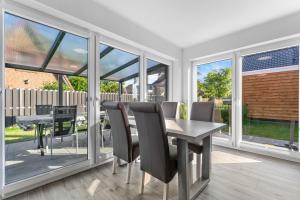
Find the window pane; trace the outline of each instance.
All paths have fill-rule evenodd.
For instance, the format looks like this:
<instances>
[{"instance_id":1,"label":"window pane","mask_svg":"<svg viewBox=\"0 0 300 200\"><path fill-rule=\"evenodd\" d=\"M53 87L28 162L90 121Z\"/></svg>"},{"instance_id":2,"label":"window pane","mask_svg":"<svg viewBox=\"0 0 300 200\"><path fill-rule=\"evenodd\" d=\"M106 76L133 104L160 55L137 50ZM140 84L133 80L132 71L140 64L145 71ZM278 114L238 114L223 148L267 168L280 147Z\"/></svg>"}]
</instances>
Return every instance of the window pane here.
<instances>
[{"instance_id":1,"label":"window pane","mask_svg":"<svg viewBox=\"0 0 300 200\"><path fill-rule=\"evenodd\" d=\"M35 22L30 21L20 17L5 13L5 62L13 64L24 65L35 67L41 67L49 51L59 32L58 30Z\"/></svg>"},{"instance_id":2,"label":"window pane","mask_svg":"<svg viewBox=\"0 0 300 200\"><path fill-rule=\"evenodd\" d=\"M134 64L114 74L108 77L107 79L112 80L120 80L125 79L129 77L135 76L139 76L139 62L138 62Z\"/></svg>"},{"instance_id":3,"label":"window pane","mask_svg":"<svg viewBox=\"0 0 300 200\"><path fill-rule=\"evenodd\" d=\"M47 67L48 70L55 70L57 71L73 73L77 71L81 68L87 63L88 55L88 40L85 38L68 33L67 32L56 51Z\"/></svg>"},{"instance_id":4,"label":"window pane","mask_svg":"<svg viewBox=\"0 0 300 200\"><path fill-rule=\"evenodd\" d=\"M101 64L100 72L101 76L102 76L111 71L121 66L138 57L138 56L127 52L119 49L114 49L102 58L100 60L100 66ZM100 50L101 48L101 47L102 43L100 46Z\"/></svg>"},{"instance_id":5,"label":"window pane","mask_svg":"<svg viewBox=\"0 0 300 200\"><path fill-rule=\"evenodd\" d=\"M291 47L267 52L259 53L252 55L242 57L243 103L243 140L258 143L280 147L289 148L296 150L299 146L298 141L298 135L299 89L299 47Z\"/></svg>"},{"instance_id":6,"label":"window pane","mask_svg":"<svg viewBox=\"0 0 300 200\"><path fill-rule=\"evenodd\" d=\"M166 65L153 60L147 59L147 100L150 102L159 102L166 101L167 99L167 76L168 66Z\"/></svg>"},{"instance_id":7,"label":"window pane","mask_svg":"<svg viewBox=\"0 0 300 200\"><path fill-rule=\"evenodd\" d=\"M214 121L217 122L226 123L228 126L221 131L214 135L217 136L231 139L231 113L232 109L231 105L232 93L232 80L231 76L232 70L232 59L228 59L209 63L202 64L197 66L197 100L200 102L204 102L211 101L215 103L214 117Z\"/></svg>"}]
</instances>

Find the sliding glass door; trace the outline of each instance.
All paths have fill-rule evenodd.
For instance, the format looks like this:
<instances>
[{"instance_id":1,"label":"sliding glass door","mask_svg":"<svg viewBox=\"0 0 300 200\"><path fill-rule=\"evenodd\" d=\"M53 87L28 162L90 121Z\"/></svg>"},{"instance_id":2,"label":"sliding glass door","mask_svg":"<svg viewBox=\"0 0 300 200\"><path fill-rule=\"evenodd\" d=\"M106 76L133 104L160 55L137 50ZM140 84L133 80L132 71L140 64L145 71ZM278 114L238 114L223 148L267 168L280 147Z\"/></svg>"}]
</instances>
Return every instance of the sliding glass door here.
<instances>
[{"instance_id":1,"label":"sliding glass door","mask_svg":"<svg viewBox=\"0 0 300 200\"><path fill-rule=\"evenodd\" d=\"M100 97L100 121L99 128L100 126L99 139L100 153L99 158L100 162L112 156L112 143L113 141L109 119L106 111L102 104L106 101L123 101L127 109L128 114L131 115L132 114L129 110L129 103L141 100L140 99L140 56L118 48L103 43L99 43L98 47L100 56L99 63L99 69L100 91L99 89Z\"/></svg>"},{"instance_id":2,"label":"sliding glass door","mask_svg":"<svg viewBox=\"0 0 300 200\"><path fill-rule=\"evenodd\" d=\"M5 43L4 47L5 57L4 81L5 109L4 113L5 117L5 185L18 181L31 178L53 170L60 169L87 160L88 130L88 111L87 107L88 91L88 39L83 37L8 13L4 13L4 20L5 25L4 36Z\"/></svg>"},{"instance_id":3,"label":"sliding glass door","mask_svg":"<svg viewBox=\"0 0 300 200\"><path fill-rule=\"evenodd\" d=\"M299 131L298 126L299 120L299 46L291 46L293 47L284 48L247 55L242 56L242 100L243 106L242 117L243 133L242 140L248 142L261 144L266 146L283 148L298 151Z\"/></svg>"}]
</instances>

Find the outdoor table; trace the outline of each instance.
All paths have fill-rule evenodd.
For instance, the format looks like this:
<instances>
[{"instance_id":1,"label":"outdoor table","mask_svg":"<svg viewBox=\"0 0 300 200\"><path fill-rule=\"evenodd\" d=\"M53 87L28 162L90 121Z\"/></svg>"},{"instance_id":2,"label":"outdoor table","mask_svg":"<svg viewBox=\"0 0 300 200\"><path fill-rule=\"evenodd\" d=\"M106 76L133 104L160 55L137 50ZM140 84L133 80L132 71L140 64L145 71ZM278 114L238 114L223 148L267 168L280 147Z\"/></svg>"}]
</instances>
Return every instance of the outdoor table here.
<instances>
[{"instance_id":1,"label":"outdoor table","mask_svg":"<svg viewBox=\"0 0 300 200\"><path fill-rule=\"evenodd\" d=\"M38 147L41 151L41 156L44 156L44 152L43 137L43 131L46 125L53 123L53 116L49 114L47 115L39 115L23 116L19 116L16 118L16 122L19 124L24 124L28 125L35 124L37 129L38 141Z\"/></svg>"},{"instance_id":2,"label":"outdoor table","mask_svg":"<svg viewBox=\"0 0 300 200\"><path fill-rule=\"evenodd\" d=\"M165 119L167 135L169 136L177 138L178 164L178 191L180 200L185 200L194 199L203 191L210 181L211 161L212 138L212 134L220 130L226 126L226 124L220 123L207 122L190 120L172 119ZM189 170L188 163L189 165L188 154L189 154L188 143L193 143L198 144L203 140L202 165L202 178L198 180L190 186L190 179L188 170ZM136 127L136 121L132 118L128 120L131 127Z\"/></svg>"},{"instance_id":3,"label":"outdoor table","mask_svg":"<svg viewBox=\"0 0 300 200\"><path fill-rule=\"evenodd\" d=\"M41 153L41 156L44 156L44 150L43 137L43 133L45 126L46 126L53 123L53 115L49 114L45 115L38 115L24 116L20 116L16 117L16 120L17 124L28 125L30 125L35 124L37 129L38 143L38 147L36 148L40 149ZM84 116L88 115L85 113L83 113L77 116L78 117Z\"/></svg>"}]
</instances>

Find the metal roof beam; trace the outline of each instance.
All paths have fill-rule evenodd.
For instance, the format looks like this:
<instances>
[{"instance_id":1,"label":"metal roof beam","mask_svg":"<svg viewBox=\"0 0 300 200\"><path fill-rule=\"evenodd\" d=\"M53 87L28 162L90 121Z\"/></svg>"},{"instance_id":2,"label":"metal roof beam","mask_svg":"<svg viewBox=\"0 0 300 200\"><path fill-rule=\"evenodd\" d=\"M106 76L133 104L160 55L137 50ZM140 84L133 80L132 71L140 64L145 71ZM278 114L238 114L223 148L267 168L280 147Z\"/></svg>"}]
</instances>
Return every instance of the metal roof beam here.
<instances>
[{"instance_id":1,"label":"metal roof beam","mask_svg":"<svg viewBox=\"0 0 300 200\"><path fill-rule=\"evenodd\" d=\"M109 72L100 77L100 79L104 79L124 69L138 62L139 62L139 57L136 58L124 64Z\"/></svg>"},{"instance_id":2,"label":"metal roof beam","mask_svg":"<svg viewBox=\"0 0 300 200\"><path fill-rule=\"evenodd\" d=\"M64 37L66 33L65 31L60 31L57 36L47 55L46 58L43 63L41 69L41 71L45 71L46 68L53 56L60 44Z\"/></svg>"}]
</instances>

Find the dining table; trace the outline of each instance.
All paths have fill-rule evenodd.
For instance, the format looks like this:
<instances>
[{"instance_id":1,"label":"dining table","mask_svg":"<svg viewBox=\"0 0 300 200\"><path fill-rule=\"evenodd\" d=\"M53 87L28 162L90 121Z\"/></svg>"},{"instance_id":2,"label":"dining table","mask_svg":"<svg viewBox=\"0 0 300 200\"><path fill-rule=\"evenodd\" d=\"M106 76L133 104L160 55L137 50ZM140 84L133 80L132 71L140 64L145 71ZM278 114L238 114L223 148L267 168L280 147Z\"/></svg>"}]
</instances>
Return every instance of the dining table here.
<instances>
[{"instance_id":1,"label":"dining table","mask_svg":"<svg viewBox=\"0 0 300 200\"><path fill-rule=\"evenodd\" d=\"M171 137L177 138L178 166L178 198L181 200L188 200L197 198L202 191L206 188L210 180L211 168L211 162L212 140L212 134L217 132L227 126L226 124L222 123L208 122L191 120L173 119L165 119L167 135ZM200 142L203 146L202 157L202 177L191 184L189 174L189 150L188 145L189 143L200 144ZM134 128L136 128L136 123L134 118L129 118L129 125Z\"/></svg>"}]
</instances>

